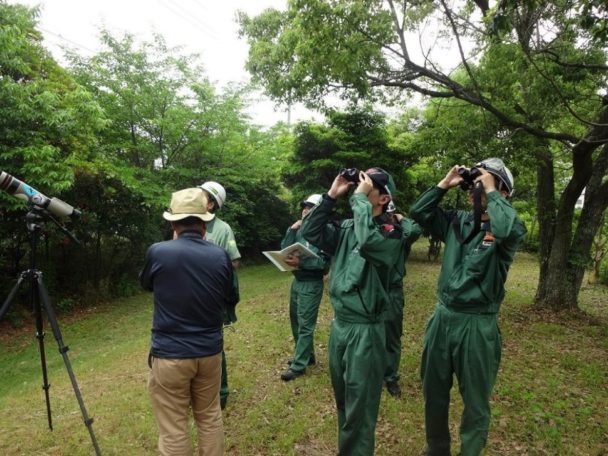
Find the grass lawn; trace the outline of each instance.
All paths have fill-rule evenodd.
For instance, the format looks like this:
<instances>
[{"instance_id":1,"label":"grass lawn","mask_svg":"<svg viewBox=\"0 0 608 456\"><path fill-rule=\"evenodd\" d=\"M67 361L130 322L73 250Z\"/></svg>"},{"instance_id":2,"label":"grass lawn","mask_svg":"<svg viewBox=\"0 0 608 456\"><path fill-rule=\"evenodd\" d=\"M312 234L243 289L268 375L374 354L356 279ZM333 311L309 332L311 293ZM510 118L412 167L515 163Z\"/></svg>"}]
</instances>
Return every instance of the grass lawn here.
<instances>
[{"instance_id":1,"label":"grass lawn","mask_svg":"<svg viewBox=\"0 0 608 456\"><path fill-rule=\"evenodd\" d=\"M608 455L608 288L583 286L579 305L591 316L555 315L530 310L538 274L536 260L528 254L518 254L509 276L507 296L502 306L503 358L492 401L493 415L486 455ZM238 310L239 322L224 332L231 394L224 415L226 455L333 455L337 449L336 415L328 372L327 343L332 312L326 295L322 302L315 342L318 363L305 376L284 384L279 378L293 349L287 307L291 276L269 265L245 267L239 273L242 300ZM156 455L157 433L147 393L147 357L152 309L151 294L143 294L69 316L59 316L64 343L70 347L69 355L102 452L106 455ZM0 327L0 455L94 455L92 445L53 334L48 327L45 341L54 431L48 431L40 368L40 357L32 323L17 331L3 323ZM433 309L439 263L428 262L425 257L426 239L416 244L408 265L401 377L403 396L397 400L383 393L376 433L376 455L419 455L424 446L423 402L418 372L424 326ZM450 423L456 455L458 447L458 425L462 405L455 385Z\"/></svg>"}]
</instances>

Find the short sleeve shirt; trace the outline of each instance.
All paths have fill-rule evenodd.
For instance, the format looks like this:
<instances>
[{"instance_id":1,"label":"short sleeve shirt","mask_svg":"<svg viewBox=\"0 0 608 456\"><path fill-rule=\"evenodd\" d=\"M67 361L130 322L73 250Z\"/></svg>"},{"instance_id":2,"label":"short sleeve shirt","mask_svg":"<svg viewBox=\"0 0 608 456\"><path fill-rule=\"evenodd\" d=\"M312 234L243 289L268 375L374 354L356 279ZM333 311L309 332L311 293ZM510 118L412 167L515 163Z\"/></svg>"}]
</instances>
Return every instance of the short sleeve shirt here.
<instances>
[{"instance_id":1,"label":"short sleeve shirt","mask_svg":"<svg viewBox=\"0 0 608 456\"><path fill-rule=\"evenodd\" d=\"M232 262L241 258L242 257L238 249L234 235L231 226L216 216L214 219L206 223L206 234L205 239L225 249L228 253Z\"/></svg>"}]
</instances>

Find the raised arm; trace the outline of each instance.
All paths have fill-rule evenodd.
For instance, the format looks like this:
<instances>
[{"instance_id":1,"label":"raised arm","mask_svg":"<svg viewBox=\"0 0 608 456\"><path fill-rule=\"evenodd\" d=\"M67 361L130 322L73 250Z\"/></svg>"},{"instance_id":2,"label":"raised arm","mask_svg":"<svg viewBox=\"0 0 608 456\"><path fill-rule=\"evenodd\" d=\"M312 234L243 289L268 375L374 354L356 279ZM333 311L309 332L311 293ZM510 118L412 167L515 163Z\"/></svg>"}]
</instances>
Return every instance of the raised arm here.
<instances>
[{"instance_id":1,"label":"raised arm","mask_svg":"<svg viewBox=\"0 0 608 456\"><path fill-rule=\"evenodd\" d=\"M310 211L303 221L301 228L303 237L312 244L318 248L332 255L334 254L338 242L339 230L334 224L330 223L330 219L336 199L345 195L354 184L338 174L335 178L328 192L322 196L321 202Z\"/></svg>"},{"instance_id":2,"label":"raised arm","mask_svg":"<svg viewBox=\"0 0 608 456\"><path fill-rule=\"evenodd\" d=\"M303 238L318 248L333 255L338 242L339 230L333 223L329 223L335 202L335 200L324 193L321 203L313 208L304 219L300 228Z\"/></svg>"},{"instance_id":3,"label":"raised arm","mask_svg":"<svg viewBox=\"0 0 608 456\"><path fill-rule=\"evenodd\" d=\"M354 229L356 238L359 245L361 256L371 263L376 266L391 266L397 261L399 250L403 241L401 233L399 230L390 231L390 227L383 225L378 225L373 219L371 206L365 193L356 193L352 195L350 200L351 206L354 216Z\"/></svg>"},{"instance_id":4,"label":"raised arm","mask_svg":"<svg viewBox=\"0 0 608 456\"><path fill-rule=\"evenodd\" d=\"M412 218L426 230L430 232L433 236L445 241L446 236L450 225L451 213L446 212L437 206L448 190L458 185L462 182L462 177L457 173L461 165L453 166L443 179L435 186L424 192L414 203L411 207L409 213Z\"/></svg>"}]
</instances>

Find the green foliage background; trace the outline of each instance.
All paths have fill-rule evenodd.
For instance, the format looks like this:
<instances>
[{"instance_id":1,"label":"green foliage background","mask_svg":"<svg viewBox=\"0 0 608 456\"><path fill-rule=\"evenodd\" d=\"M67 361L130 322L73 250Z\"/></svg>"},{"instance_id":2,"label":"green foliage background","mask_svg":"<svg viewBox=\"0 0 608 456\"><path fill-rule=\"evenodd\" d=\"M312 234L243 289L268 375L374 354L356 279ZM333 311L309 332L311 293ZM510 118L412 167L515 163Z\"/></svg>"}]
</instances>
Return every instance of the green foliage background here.
<instances>
[{"instance_id":1,"label":"green foliage background","mask_svg":"<svg viewBox=\"0 0 608 456\"><path fill-rule=\"evenodd\" d=\"M173 191L215 179L228 190L227 205L218 215L232 226L246 264L263 260L259 251L277 247L285 228L299 216L298 203L309 194L325 191L340 168L381 166L392 174L398 187L396 198L398 210L405 213L418 193L437 182L454 163L468 165L492 155L504 157L515 175L517 194L514 204L531 231L525 248L538 249L538 216L535 201L537 156L546 152L547 144L505 129L495 118L457 99L434 99L424 107L404 108L399 116L390 118L372 109L369 103L352 102L342 111L327 109L324 123L278 124L269 129L254 125L244 112L251 87L231 87L219 92L206 78L200 58L167 46L162 36L140 44L129 34L114 36L102 28L99 37L103 49L89 58L68 52L66 67L58 65L43 46L37 26L37 10L0 2L0 168L49 196L56 196L82 210L82 219L67 224L83 245L75 246L49 222L40 233L38 267L45 273L45 282L63 312L134 293L138 289L137 276L145 250L151 243L170 237L169 228L161 217ZM307 37L302 56L281 76L269 74L266 89L277 97L322 97L315 89L332 78L349 82L353 91L369 95L368 100L382 98L369 84L364 73L374 68L387 69L377 43L389 38L390 20L375 1L337 3L335 10L320 10L345 18L358 18L360 29L353 32L348 22L328 28L321 16L304 17L268 11L253 20L242 15L242 27L251 44L250 69L260 78L262 69L279 68L300 33L316 24L317 33ZM524 80L528 81L527 96L518 98L519 107L544 123L567 129L582 129L549 108L559 103L555 93L535 79L525 58L509 40L490 47L473 69L478 82L497 89L492 94L496 103L518 115L510 102ZM4 192L0 193L0 271L7 280L0 281L0 294L7 295L19 273L29 266L30 248L23 203ZM597 81L580 68L553 75L564 82L564 93L575 99L582 87L587 94ZM556 195L563 190L569 175L567 151L555 144L550 146L555 166ZM445 205L464 208L466 200L460 192L451 192ZM29 314L25 305L13 309L9 317L16 325ZM290 92L307 70L320 77ZM453 74L454 81L469 85L469 75L461 68ZM593 111L593 100L579 99L581 110ZM337 217L349 217L347 203L341 200ZM413 24L430 12L419 6L420 17L407 17ZM591 21L588 26L601 36L601 22ZM596 61L602 56L595 46L590 52ZM25 292L17 299L24 305L28 300ZM334 38L340 49L328 47ZM547 62L546 72L557 71ZM266 41L279 35L280 42Z\"/></svg>"}]
</instances>

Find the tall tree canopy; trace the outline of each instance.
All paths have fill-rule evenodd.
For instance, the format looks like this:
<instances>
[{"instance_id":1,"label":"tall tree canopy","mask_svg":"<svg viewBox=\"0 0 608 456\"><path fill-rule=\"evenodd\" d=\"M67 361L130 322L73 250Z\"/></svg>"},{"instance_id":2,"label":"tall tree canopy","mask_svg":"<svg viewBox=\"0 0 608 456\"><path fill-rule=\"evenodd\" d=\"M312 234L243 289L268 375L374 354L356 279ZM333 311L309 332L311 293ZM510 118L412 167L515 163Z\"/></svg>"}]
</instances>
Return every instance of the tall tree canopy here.
<instances>
[{"instance_id":1,"label":"tall tree canopy","mask_svg":"<svg viewBox=\"0 0 608 456\"><path fill-rule=\"evenodd\" d=\"M253 125L245 113L244 89L236 86L219 93L206 79L198 59L167 47L162 36L156 36L151 43L137 43L131 35L115 37L103 30L100 36L101 52L86 58L73 54L68 55L69 67L61 68L41 45L41 35L36 29L37 10L0 2L0 168L48 195L57 196L83 211L80 221L71 225L83 246L72 246L58 230L44 230L39 268L44 271L48 286L62 310L77 304L91 305L113 296L137 291L136 277L148 245L171 235L161 215L175 189L199 185L206 180L217 180L225 186L229 198L220 216L232 225L246 261L259 251L277 242L290 220L279 171L292 146L291 134L283 126L264 131ZM0 196L2 219L0 242L0 271L4 277L16 277L27 265L29 246L22 202L3 192ZM0 291L7 291L10 281L1 282Z\"/></svg>"},{"instance_id":2,"label":"tall tree canopy","mask_svg":"<svg viewBox=\"0 0 608 456\"><path fill-rule=\"evenodd\" d=\"M275 130L264 132L252 126L244 112L243 89L232 88L220 93L208 82L198 55L183 55L179 48L168 48L162 36L155 36L152 42L137 43L130 33L118 38L103 30L100 37L104 50L88 58L71 54L71 64L78 81L92 92L111 122L103 137L104 157L120 170L115 175L157 211L167 204L167 197L174 189L199 185L206 180L217 180L228 190L227 208L219 215L233 226L239 245L255 251L278 238L283 228L277 222L287 223L287 205L279 199L280 183L278 174L273 168L270 153L282 154L280 143L282 132ZM273 215L266 207L275 207Z\"/></svg>"},{"instance_id":3,"label":"tall tree canopy","mask_svg":"<svg viewBox=\"0 0 608 456\"><path fill-rule=\"evenodd\" d=\"M491 2L397 2L390 0L290 0L286 11L268 10L253 18L241 13L241 32L248 40L250 47L247 67L272 97L281 102L303 101L316 106L323 105L325 96L333 93L348 98L400 102L414 92L429 98L463 102L480 111L480 117L490 116L501 127L494 129L495 140L521 135L520 149L505 149L502 155L509 164L525 159L537 173L537 205L539 218L541 274L536 297L537 305L556 309L575 308L592 241L608 202L608 113L606 49L606 6L598 2L562 0L540 2L535 0ZM574 216L576 200L586 186L585 203L578 224ZM555 169L566 165L572 169L565 183L556 180ZM458 72L449 62L459 57Z\"/></svg>"},{"instance_id":4,"label":"tall tree canopy","mask_svg":"<svg viewBox=\"0 0 608 456\"><path fill-rule=\"evenodd\" d=\"M339 170L343 168L357 167L363 170L373 166L384 168L393 176L399 190L395 198L396 204L401 208L408 207L414 194L410 185L412 180L407 170L417 161L416 155L409 155L396 144L392 144L384 116L366 109L354 109L344 112L328 110L326 126L304 122L295 127L295 151L283 173L283 178L287 186L293 193L295 201L300 201L312 193L321 193L327 191Z\"/></svg>"},{"instance_id":5,"label":"tall tree canopy","mask_svg":"<svg viewBox=\"0 0 608 456\"><path fill-rule=\"evenodd\" d=\"M97 135L106 124L101 108L87 90L78 84L70 74L59 66L41 44L41 36L35 27L37 10L0 2L0 169L20 179L50 197L59 196L77 207L79 202L70 196L69 191L77 177L78 165L89 158L97 146ZM26 220L22 202L2 192L0 196L2 223L0 227L0 244L2 251L0 262L4 276L16 277L28 252ZM56 253L62 251L65 246L54 238L53 246L57 245ZM4 281L0 291L4 291L11 283Z\"/></svg>"}]
</instances>

